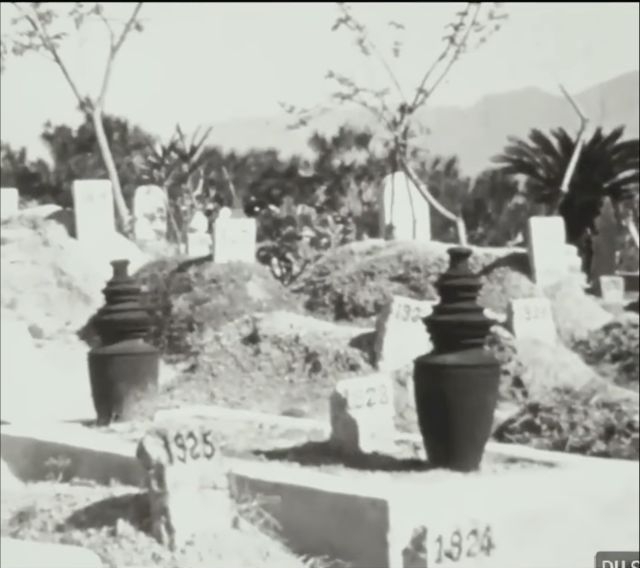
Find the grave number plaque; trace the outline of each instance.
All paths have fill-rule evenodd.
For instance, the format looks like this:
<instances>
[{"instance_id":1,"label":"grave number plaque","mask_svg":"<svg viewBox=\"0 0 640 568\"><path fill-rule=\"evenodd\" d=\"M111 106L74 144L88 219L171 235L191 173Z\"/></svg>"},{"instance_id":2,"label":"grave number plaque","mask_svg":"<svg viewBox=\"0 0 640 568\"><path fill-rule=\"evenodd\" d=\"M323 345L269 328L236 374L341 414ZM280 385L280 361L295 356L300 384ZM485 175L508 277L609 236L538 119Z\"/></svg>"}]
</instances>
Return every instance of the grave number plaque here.
<instances>
[{"instance_id":1,"label":"grave number plaque","mask_svg":"<svg viewBox=\"0 0 640 568\"><path fill-rule=\"evenodd\" d=\"M212 438L212 433L206 430L198 432L191 430L186 431L177 431L173 436L169 446L172 459L185 464L189 462L201 460L209 460L213 458L216 453Z\"/></svg>"},{"instance_id":2,"label":"grave number plaque","mask_svg":"<svg viewBox=\"0 0 640 568\"><path fill-rule=\"evenodd\" d=\"M428 546L428 550L434 554L430 559L437 565L450 565L459 563L466 565L474 559L491 556L495 547L491 527L486 526L482 528L475 527L467 530L457 528L447 534L437 534Z\"/></svg>"}]
</instances>

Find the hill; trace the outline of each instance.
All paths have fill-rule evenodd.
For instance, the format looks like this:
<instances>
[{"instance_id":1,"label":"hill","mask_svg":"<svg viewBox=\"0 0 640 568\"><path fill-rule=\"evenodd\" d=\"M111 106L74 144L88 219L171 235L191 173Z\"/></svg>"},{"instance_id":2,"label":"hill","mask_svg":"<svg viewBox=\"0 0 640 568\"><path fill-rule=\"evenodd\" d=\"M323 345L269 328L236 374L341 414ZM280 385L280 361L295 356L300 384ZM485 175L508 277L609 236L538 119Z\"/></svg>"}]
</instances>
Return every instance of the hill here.
<instances>
[{"instance_id":1,"label":"hill","mask_svg":"<svg viewBox=\"0 0 640 568\"><path fill-rule=\"evenodd\" d=\"M421 123L429 126L431 132L425 142L434 154L457 154L465 171L471 175L487 167L490 158L502 149L509 135L525 136L532 127L544 129L562 126L573 132L577 126L577 119L573 110L560 94L554 95L536 88L528 88L519 90L486 96L471 107L434 107L422 110L418 117ZM593 124L611 128L624 124L627 128L626 135L638 137L639 128L639 92L640 72L635 70L593 86L577 95L576 99ZM253 147L275 147L286 153L306 153L306 140L310 130L291 131L287 129L289 118L283 115L275 117L248 119L215 124L212 137L219 145L244 150ZM368 113L358 111L350 112L340 109L323 116L314 123L314 129L329 133L345 122L376 127Z\"/></svg>"}]
</instances>

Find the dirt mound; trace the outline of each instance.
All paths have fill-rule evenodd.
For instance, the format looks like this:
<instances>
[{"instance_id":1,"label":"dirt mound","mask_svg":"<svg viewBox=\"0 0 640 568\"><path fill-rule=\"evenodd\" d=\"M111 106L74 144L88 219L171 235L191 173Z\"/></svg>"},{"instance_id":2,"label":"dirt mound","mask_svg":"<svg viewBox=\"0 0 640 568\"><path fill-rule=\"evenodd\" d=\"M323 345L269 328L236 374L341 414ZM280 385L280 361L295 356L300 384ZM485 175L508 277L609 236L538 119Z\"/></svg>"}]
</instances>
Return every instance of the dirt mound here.
<instances>
[{"instance_id":1,"label":"dirt mound","mask_svg":"<svg viewBox=\"0 0 640 568\"><path fill-rule=\"evenodd\" d=\"M145 291L145 300L152 315L153 329L152 342L167 355L189 355L192 351L192 344L197 344L210 332L219 330L227 324L247 315L283 309L294 311L300 310L299 301L273 277L265 266L240 263L215 264L209 259L186 260L182 258L171 257L156 260L143 267L134 275Z\"/></svg>"},{"instance_id":2,"label":"dirt mound","mask_svg":"<svg viewBox=\"0 0 640 568\"><path fill-rule=\"evenodd\" d=\"M375 240L341 247L322 258L309 272L295 290L305 298L305 306L312 312L330 316L336 320L352 320L362 318L370 318L378 314L390 296L396 294L420 299L437 300L439 296L434 286L437 279L448 266L447 250L451 245L435 242L399 242ZM510 249L488 249L476 248L471 259L472 270L480 272L484 285L480 299L482 305L497 312L504 312L510 299L529 297L537 293L530 277L530 268L527 252Z\"/></svg>"},{"instance_id":3,"label":"dirt mound","mask_svg":"<svg viewBox=\"0 0 640 568\"><path fill-rule=\"evenodd\" d=\"M244 316L217 329L209 327L203 332L191 335L191 343L194 365L178 384L169 386L164 395L167 405L171 406L176 400L200 404L214 403L279 414L302 416L326 417L328 410L328 398L337 380L345 377L364 374L372 370L367 352L358 345L359 339L369 331L340 325L285 311L271 312Z\"/></svg>"},{"instance_id":4,"label":"dirt mound","mask_svg":"<svg viewBox=\"0 0 640 568\"><path fill-rule=\"evenodd\" d=\"M36 334L48 337L75 332L102 303L101 289L105 282L80 243L70 237L65 227L55 221L33 216L17 216L1 224L1 288L2 310L25 322L34 329L41 330Z\"/></svg>"}]
</instances>

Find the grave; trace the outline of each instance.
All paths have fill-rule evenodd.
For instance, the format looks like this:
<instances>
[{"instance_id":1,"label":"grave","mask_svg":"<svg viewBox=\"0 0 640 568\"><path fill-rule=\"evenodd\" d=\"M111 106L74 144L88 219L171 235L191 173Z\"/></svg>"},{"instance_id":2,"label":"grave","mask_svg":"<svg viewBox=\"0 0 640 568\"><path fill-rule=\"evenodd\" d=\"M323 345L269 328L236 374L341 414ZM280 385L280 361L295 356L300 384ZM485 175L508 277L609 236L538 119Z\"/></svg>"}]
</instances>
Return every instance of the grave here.
<instances>
[{"instance_id":1,"label":"grave","mask_svg":"<svg viewBox=\"0 0 640 568\"><path fill-rule=\"evenodd\" d=\"M408 240L431 241L431 218L430 205L420 191L404 172L399 171L386 176L382 183L382 202L380 208L380 235L396 240Z\"/></svg>"},{"instance_id":2,"label":"grave","mask_svg":"<svg viewBox=\"0 0 640 568\"><path fill-rule=\"evenodd\" d=\"M255 219L249 218L221 218L219 217L214 224L213 257L215 263L227 263L234 262L255 263L256 251L257 228Z\"/></svg>"},{"instance_id":3,"label":"grave","mask_svg":"<svg viewBox=\"0 0 640 568\"><path fill-rule=\"evenodd\" d=\"M212 243L211 234L209 230L209 222L205 214L201 211L196 211L189 225L187 236L187 254L191 257L202 257L210 255L212 251Z\"/></svg>"},{"instance_id":4,"label":"grave","mask_svg":"<svg viewBox=\"0 0 640 568\"><path fill-rule=\"evenodd\" d=\"M590 276L595 288L596 293L600 293L599 286L601 282L600 277L615 275L616 271L617 257L617 244L618 224L613 206L610 199L606 198L602 206L600 213L596 219L595 224L595 231L592 238L593 242L593 254L590 269Z\"/></svg>"},{"instance_id":5,"label":"grave","mask_svg":"<svg viewBox=\"0 0 640 568\"><path fill-rule=\"evenodd\" d=\"M112 185L109 180L76 180L73 184L72 191L74 204L75 222L75 234L78 241L96 246L109 241L112 235L116 232L115 223L115 217Z\"/></svg>"},{"instance_id":6,"label":"grave","mask_svg":"<svg viewBox=\"0 0 640 568\"><path fill-rule=\"evenodd\" d=\"M7 219L18 213L19 209L19 193L16 188L6 187L2 187L0 190L0 213L2 220Z\"/></svg>"},{"instance_id":7,"label":"grave","mask_svg":"<svg viewBox=\"0 0 640 568\"><path fill-rule=\"evenodd\" d=\"M2 566L16 568L103 568L102 560L97 554L87 549L78 546L46 543L2 537L0 544L0 562Z\"/></svg>"},{"instance_id":8,"label":"grave","mask_svg":"<svg viewBox=\"0 0 640 568\"><path fill-rule=\"evenodd\" d=\"M559 216L531 216L528 221L528 252L533 272L534 282L542 288L552 285L563 279L568 271L565 252L566 236L565 226L563 218Z\"/></svg>"},{"instance_id":9,"label":"grave","mask_svg":"<svg viewBox=\"0 0 640 568\"><path fill-rule=\"evenodd\" d=\"M232 505L228 485L227 472L224 467L222 455L214 445L212 431L199 423L185 421L175 424L153 427L138 444L136 456L145 473L145 482L149 497L152 533L158 541L173 550L184 545L195 535L204 531L215 531L217 526L230 526L233 518ZM206 515L207 523L202 523Z\"/></svg>"},{"instance_id":10,"label":"grave","mask_svg":"<svg viewBox=\"0 0 640 568\"><path fill-rule=\"evenodd\" d=\"M601 297L605 302L614 304L617 303L623 303L625 300L625 281L622 276L608 275L599 277L599 288Z\"/></svg>"},{"instance_id":11,"label":"grave","mask_svg":"<svg viewBox=\"0 0 640 568\"><path fill-rule=\"evenodd\" d=\"M167 234L167 212L164 192L161 187L150 185L145 185L137 188L135 192L133 205L135 220L134 229L135 237L138 242L154 242L166 240Z\"/></svg>"},{"instance_id":12,"label":"grave","mask_svg":"<svg viewBox=\"0 0 640 568\"><path fill-rule=\"evenodd\" d=\"M507 327L517 339L535 339L543 342L552 344L557 342L557 330L554 320L550 301L545 298L526 298L513 300L508 304L507 321Z\"/></svg>"},{"instance_id":13,"label":"grave","mask_svg":"<svg viewBox=\"0 0 640 568\"><path fill-rule=\"evenodd\" d=\"M431 351L430 338L422 319L431 314L435 302L417 300L401 296L393 296L381 312L376 321L376 334L374 352L376 366L378 370L389 371L399 369L412 362L417 357Z\"/></svg>"},{"instance_id":14,"label":"grave","mask_svg":"<svg viewBox=\"0 0 640 568\"><path fill-rule=\"evenodd\" d=\"M330 398L330 413L331 433L330 444L335 448L348 454L386 452L394 443L395 432L394 419L393 385L389 376L381 374L338 381Z\"/></svg>"}]
</instances>

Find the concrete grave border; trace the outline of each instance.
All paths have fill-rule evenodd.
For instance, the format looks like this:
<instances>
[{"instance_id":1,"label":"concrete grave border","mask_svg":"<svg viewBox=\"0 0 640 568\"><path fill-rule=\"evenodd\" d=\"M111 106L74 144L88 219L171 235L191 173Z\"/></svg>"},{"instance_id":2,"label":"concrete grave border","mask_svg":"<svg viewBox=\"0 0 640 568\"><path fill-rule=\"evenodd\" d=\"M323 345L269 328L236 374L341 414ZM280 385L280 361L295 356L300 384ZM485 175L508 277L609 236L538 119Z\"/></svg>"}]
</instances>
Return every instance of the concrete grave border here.
<instances>
[{"instance_id":1,"label":"concrete grave border","mask_svg":"<svg viewBox=\"0 0 640 568\"><path fill-rule=\"evenodd\" d=\"M400 484L382 477L373 479L359 478L355 480L278 464L229 459L230 479L242 498L276 497L265 507L280 528L280 533L294 551L311 555L340 557L358 566L382 566L397 568L403 566L402 551L414 529L445 507L444 501L456 495L456 505L469 514L490 504L490 495L506 479L474 478L453 474L450 480L420 487L419 495L425 503L416 508L415 484ZM0 428L2 459L17 478L23 481L45 480L52 472L52 461L68 464L60 473L63 481L78 478L105 485L114 482L135 487L143 487L144 475L135 457L135 444L74 424L4 425ZM589 471L616 468L616 473L634 476L638 468L638 463L545 452L519 446L490 443L486 452L546 463L557 467L546 471L513 473L519 481L532 483L547 479L559 495L566 493L567 474L572 480L586 478ZM214 407L188 407L157 412L156 419L187 417L212 417L314 428L327 427L323 422ZM419 442L419 436L399 434L400 439Z\"/></svg>"}]
</instances>

